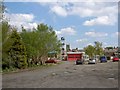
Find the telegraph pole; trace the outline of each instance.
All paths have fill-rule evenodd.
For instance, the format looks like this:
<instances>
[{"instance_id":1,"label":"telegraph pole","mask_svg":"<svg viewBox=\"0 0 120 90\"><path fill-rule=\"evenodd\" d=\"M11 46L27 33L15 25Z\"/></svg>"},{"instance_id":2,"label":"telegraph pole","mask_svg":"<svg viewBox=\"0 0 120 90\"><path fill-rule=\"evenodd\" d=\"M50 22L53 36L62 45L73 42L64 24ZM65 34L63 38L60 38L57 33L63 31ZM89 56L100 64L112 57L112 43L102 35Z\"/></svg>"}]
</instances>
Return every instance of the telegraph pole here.
<instances>
[{"instance_id":1,"label":"telegraph pole","mask_svg":"<svg viewBox=\"0 0 120 90\"><path fill-rule=\"evenodd\" d=\"M61 37L61 41L62 45L61 50L61 60L64 60L65 50L64 46L65 44L65 38L63 37Z\"/></svg>"}]
</instances>

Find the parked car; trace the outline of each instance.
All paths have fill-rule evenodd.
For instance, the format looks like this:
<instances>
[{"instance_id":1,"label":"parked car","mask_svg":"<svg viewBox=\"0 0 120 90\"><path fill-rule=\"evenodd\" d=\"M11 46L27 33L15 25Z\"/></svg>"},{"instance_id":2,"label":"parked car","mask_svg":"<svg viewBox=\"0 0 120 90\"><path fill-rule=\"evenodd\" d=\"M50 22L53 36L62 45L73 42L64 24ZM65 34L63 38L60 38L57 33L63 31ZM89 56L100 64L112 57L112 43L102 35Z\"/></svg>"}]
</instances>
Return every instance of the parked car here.
<instances>
[{"instance_id":1,"label":"parked car","mask_svg":"<svg viewBox=\"0 0 120 90\"><path fill-rule=\"evenodd\" d=\"M119 61L119 58L117 57L113 57L112 61L115 62L115 61Z\"/></svg>"},{"instance_id":2,"label":"parked car","mask_svg":"<svg viewBox=\"0 0 120 90\"><path fill-rule=\"evenodd\" d=\"M48 59L50 60L45 61L45 63L57 63L57 61L53 59Z\"/></svg>"},{"instance_id":3,"label":"parked car","mask_svg":"<svg viewBox=\"0 0 120 90\"><path fill-rule=\"evenodd\" d=\"M88 64L96 64L96 60L94 59L90 59L88 62Z\"/></svg>"},{"instance_id":4,"label":"parked car","mask_svg":"<svg viewBox=\"0 0 120 90\"><path fill-rule=\"evenodd\" d=\"M77 59L76 61L76 65L83 64L84 61L81 59Z\"/></svg>"},{"instance_id":5,"label":"parked car","mask_svg":"<svg viewBox=\"0 0 120 90\"><path fill-rule=\"evenodd\" d=\"M107 57L105 56L101 56L100 59L101 64L103 62L107 62Z\"/></svg>"}]
</instances>

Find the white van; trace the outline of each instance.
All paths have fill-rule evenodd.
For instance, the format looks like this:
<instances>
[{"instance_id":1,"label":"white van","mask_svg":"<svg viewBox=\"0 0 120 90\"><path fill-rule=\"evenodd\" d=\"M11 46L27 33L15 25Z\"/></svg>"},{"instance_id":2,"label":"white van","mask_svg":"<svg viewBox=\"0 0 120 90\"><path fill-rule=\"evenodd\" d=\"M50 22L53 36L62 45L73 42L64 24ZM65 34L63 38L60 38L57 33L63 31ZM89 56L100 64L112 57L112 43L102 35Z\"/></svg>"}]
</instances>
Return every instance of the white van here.
<instances>
[{"instance_id":1,"label":"white van","mask_svg":"<svg viewBox=\"0 0 120 90\"><path fill-rule=\"evenodd\" d=\"M85 61L89 61L89 56L87 55L83 55L83 60Z\"/></svg>"}]
</instances>

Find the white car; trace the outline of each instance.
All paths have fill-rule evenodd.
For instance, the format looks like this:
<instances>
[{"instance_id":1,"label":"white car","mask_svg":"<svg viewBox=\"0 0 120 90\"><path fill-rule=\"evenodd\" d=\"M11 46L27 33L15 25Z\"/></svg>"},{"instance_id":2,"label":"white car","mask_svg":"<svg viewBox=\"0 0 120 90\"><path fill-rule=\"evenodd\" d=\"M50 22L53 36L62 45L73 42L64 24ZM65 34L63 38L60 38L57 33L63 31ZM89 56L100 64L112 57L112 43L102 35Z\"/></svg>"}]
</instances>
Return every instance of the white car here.
<instances>
[{"instance_id":1,"label":"white car","mask_svg":"<svg viewBox=\"0 0 120 90\"><path fill-rule=\"evenodd\" d=\"M91 60L91 58L88 62L88 64L96 64L96 60L95 59Z\"/></svg>"}]
</instances>

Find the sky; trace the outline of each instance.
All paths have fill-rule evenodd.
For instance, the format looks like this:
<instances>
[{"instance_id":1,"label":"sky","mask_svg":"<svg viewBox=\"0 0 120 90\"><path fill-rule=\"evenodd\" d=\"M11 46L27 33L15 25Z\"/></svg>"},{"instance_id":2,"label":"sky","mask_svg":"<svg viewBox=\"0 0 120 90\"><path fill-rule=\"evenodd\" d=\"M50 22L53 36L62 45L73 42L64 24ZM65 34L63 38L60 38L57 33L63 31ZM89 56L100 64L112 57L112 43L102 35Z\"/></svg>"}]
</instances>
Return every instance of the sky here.
<instances>
[{"instance_id":1,"label":"sky","mask_svg":"<svg viewBox=\"0 0 120 90\"><path fill-rule=\"evenodd\" d=\"M90 2L12 2L7 2L7 1L4 3L6 7L6 11L5 15L9 20L9 24L17 27L20 32L21 30L21 25L28 30L29 30L34 27L35 28L36 28L38 24L43 23L49 25L47 26L52 26L58 37L59 40L62 37L66 38L65 39L65 43L70 45L71 48L77 48L81 49L87 46L88 45L94 45L94 42L97 41L102 42L103 46L103 47L112 46L118 46L118 2L104 2L104 0L101 1L103 2L94 2L93 0Z\"/></svg>"}]
</instances>

